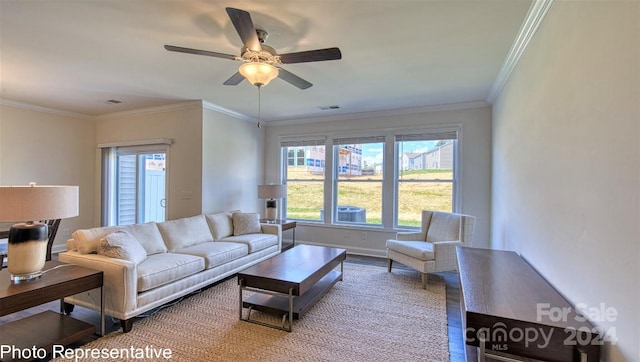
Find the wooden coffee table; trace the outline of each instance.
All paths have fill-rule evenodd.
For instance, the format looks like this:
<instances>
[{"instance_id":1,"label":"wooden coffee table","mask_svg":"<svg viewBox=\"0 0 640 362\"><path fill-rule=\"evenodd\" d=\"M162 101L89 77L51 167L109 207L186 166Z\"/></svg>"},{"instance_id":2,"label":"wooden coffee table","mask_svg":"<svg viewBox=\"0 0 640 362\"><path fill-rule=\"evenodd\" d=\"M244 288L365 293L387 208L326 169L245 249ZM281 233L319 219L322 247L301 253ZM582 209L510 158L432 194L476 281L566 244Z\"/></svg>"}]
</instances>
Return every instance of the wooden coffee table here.
<instances>
[{"instance_id":1,"label":"wooden coffee table","mask_svg":"<svg viewBox=\"0 0 640 362\"><path fill-rule=\"evenodd\" d=\"M239 295L239 318L242 320L291 332L293 319L297 319L304 315L330 288L343 278L343 263L346 258L346 250L344 249L307 245L299 245L276 256L259 263L238 273ZM277 325L251 319L251 310L256 310L269 313L282 314L282 325ZM243 291L251 291L257 293L243 301ZM243 315L244 307L249 309L246 319ZM340 265L339 271L334 270Z\"/></svg>"}]
</instances>

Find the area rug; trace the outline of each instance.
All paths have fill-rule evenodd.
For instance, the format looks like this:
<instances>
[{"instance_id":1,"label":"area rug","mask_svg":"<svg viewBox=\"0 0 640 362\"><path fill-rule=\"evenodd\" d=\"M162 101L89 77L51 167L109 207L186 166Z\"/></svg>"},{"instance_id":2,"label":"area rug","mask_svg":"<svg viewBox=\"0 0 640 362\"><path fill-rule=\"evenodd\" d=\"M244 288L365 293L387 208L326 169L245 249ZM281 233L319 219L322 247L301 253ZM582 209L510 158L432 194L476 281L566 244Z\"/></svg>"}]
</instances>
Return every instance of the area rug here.
<instances>
[{"instance_id":1,"label":"area rug","mask_svg":"<svg viewBox=\"0 0 640 362\"><path fill-rule=\"evenodd\" d=\"M114 332L78 348L85 350L142 349L149 348L171 350L171 360L180 361L449 361L445 284L441 278L431 276L426 290L422 289L419 274L409 270L395 269L391 274L383 267L345 262L344 267L344 280L338 283L302 318L294 321L291 333L238 320L238 289L236 277L228 280L181 301L135 323L130 333Z\"/></svg>"}]
</instances>

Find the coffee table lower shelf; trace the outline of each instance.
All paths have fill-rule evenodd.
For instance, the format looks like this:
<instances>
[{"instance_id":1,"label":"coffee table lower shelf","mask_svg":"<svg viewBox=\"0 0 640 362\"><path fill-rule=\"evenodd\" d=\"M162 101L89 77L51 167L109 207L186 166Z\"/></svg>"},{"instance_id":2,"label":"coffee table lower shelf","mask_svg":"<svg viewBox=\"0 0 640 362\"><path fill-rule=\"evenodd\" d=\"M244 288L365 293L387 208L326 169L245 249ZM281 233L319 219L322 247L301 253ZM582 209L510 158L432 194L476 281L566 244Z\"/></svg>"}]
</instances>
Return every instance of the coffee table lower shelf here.
<instances>
[{"instance_id":1,"label":"coffee table lower shelf","mask_svg":"<svg viewBox=\"0 0 640 362\"><path fill-rule=\"evenodd\" d=\"M342 280L342 273L334 270L330 272L326 275L304 294L293 298L293 318L298 319L302 316L335 285L338 281ZM288 294L273 295L269 294L263 294L260 289L251 288L250 290L258 293L251 296L243 301L243 308L250 308L253 310L274 314L284 314L289 313L289 307Z\"/></svg>"},{"instance_id":2,"label":"coffee table lower shelf","mask_svg":"<svg viewBox=\"0 0 640 362\"><path fill-rule=\"evenodd\" d=\"M0 341L5 345L13 346L19 349L26 349L41 348L51 353L54 345L68 345L85 337L94 334L96 330L95 326L93 325L53 311L47 311L11 322L0 326ZM0 360L2 361L12 361L11 354Z\"/></svg>"}]
</instances>

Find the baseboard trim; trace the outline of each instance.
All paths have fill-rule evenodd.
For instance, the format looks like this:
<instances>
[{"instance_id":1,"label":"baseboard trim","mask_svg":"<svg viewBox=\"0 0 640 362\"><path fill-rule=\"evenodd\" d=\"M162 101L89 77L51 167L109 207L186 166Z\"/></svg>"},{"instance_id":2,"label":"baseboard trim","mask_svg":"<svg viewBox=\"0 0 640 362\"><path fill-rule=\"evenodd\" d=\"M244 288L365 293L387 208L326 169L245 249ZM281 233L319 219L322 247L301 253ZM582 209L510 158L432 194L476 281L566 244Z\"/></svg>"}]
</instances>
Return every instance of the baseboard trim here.
<instances>
[{"instance_id":1,"label":"baseboard trim","mask_svg":"<svg viewBox=\"0 0 640 362\"><path fill-rule=\"evenodd\" d=\"M302 241L296 240L296 245L302 244L311 245L321 246L346 249L348 254L358 255L371 257L386 258L386 251L377 249L367 248L354 247L336 244L326 243L320 243L309 241Z\"/></svg>"}]
</instances>

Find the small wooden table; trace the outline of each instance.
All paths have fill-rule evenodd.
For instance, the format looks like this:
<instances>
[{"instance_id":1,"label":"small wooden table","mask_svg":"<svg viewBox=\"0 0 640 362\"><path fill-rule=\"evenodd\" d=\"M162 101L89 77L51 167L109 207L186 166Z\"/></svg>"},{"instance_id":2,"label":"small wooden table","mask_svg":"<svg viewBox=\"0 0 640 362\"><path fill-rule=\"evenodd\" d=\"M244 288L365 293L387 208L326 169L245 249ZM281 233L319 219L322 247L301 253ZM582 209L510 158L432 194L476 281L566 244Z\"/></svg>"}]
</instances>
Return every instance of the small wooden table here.
<instances>
[{"instance_id":1,"label":"small wooden table","mask_svg":"<svg viewBox=\"0 0 640 362\"><path fill-rule=\"evenodd\" d=\"M15 284L11 282L7 269L0 271L0 317L55 300L60 300L60 314L52 311L47 311L8 323L0 326L0 340L3 345L15 346L20 349L44 349L51 353L53 345L67 345L95 333L95 326L64 315L64 297L100 287L101 301L101 319L100 334L104 335L105 324L104 311L103 272L71 264L67 264L56 261L45 262L44 272L42 276L32 280L25 281Z\"/></svg>"},{"instance_id":2,"label":"small wooden table","mask_svg":"<svg viewBox=\"0 0 640 362\"><path fill-rule=\"evenodd\" d=\"M343 263L346 258L346 250L342 249L308 245L299 245L271 258L261 262L238 273L239 295L239 319L291 332L293 319L298 319L303 315L343 277ZM251 319L252 310L283 315L282 326L274 325ZM243 301L243 293L246 290L257 293ZM247 317L243 318L243 308L250 308ZM334 270L340 265L340 271Z\"/></svg>"},{"instance_id":3,"label":"small wooden table","mask_svg":"<svg viewBox=\"0 0 640 362\"><path fill-rule=\"evenodd\" d=\"M282 232L289 230L292 230L292 243L285 243L283 238L282 251L285 251L294 247L295 245L295 229L298 223L294 220L281 219L275 220L261 219L260 222L265 223L271 224L280 225Z\"/></svg>"},{"instance_id":4,"label":"small wooden table","mask_svg":"<svg viewBox=\"0 0 640 362\"><path fill-rule=\"evenodd\" d=\"M520 256L515 252L464 247L456 247L460 275L461 305L464 330L467 356L467 361L483 361L488 358L506 361L515 361L517 357L548 361L598 361L602 340L597 331L590 323L576 313L576 309ZM556 311L563 311L564 317L555 318Z\"/></svg>"}]
</instances>

